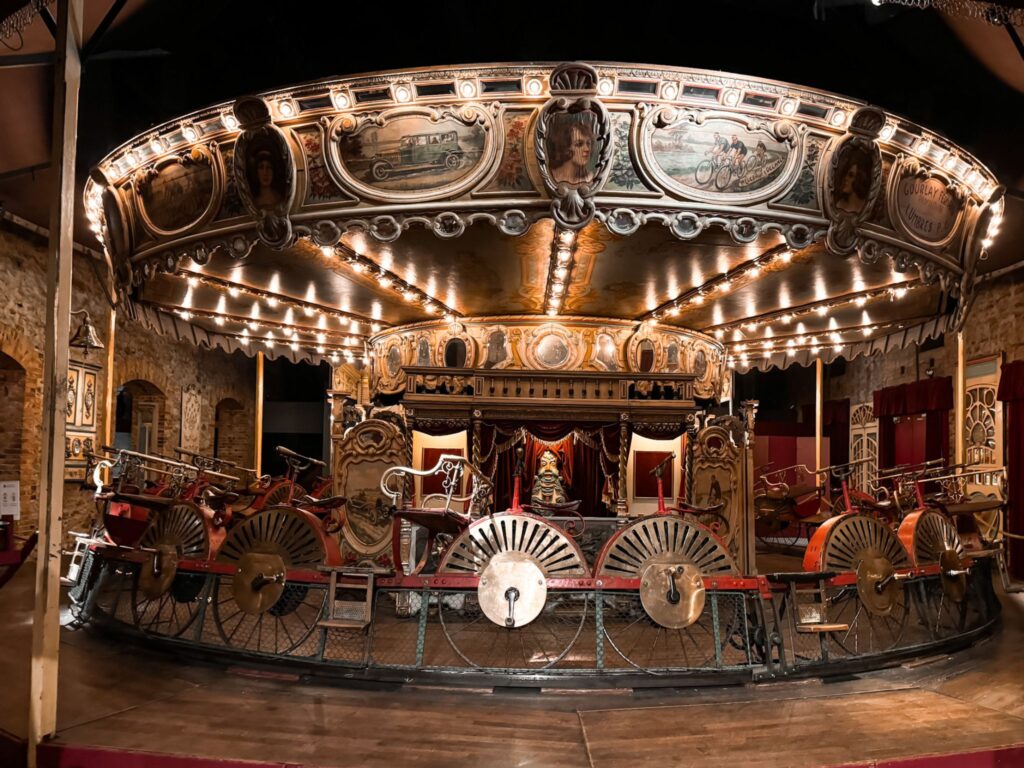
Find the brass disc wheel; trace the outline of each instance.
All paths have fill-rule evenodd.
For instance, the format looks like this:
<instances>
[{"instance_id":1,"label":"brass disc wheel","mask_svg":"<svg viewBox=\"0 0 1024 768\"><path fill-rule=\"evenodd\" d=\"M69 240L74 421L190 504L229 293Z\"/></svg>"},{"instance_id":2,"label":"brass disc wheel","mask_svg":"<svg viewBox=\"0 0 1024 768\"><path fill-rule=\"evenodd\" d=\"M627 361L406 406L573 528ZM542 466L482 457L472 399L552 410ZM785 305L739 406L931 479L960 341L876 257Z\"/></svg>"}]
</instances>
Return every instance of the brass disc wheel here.
<instances>
[{"instance_id":1,"label":"brass disc wheel","mask_svg":"<svg viewBox=\"0 0 1024 768\"><path fill-rule=\"evenodd\" d=\"M847 628L828 633L841 654L860 655L883 652L897 646L904 634L908 617L907 592L904 583L894 578L895 572L911 565L907 552L891 528L873 517L859 514L847 514L829 520L818 529L809 544L804 561L805 570L857 574L854 585L826 588L825 599L829 623L843 625Z\"/></svg>"},{"instance_id":2,"label":"brass disc wheel","mask_svg":"<svg viewBox=\"0 0 1024 768\"><path fill-rule=\"evenodd\" d=\"M200 509L192 503L181 502L155 514L140 540L140 547L149 551L136 573L132 588L132 616L134 624L139 630L174 637L179 636L189 628L199 611L206 581L206 574L178 572L177 564L180 559L204 559L209 556L211 544L209 526Z\"/></svg>"},{"instance_id":3,"label":"brass disc wheel","mask_svg":"<svg viewBox=\"0 0 1024 768\"><path fill-rule=\"evenodd\" d=\"M547 591L545 579L584 577L590 573L579 547L562 529L542 518L527 514L502 513L479 519L457 536L442 556L437 573L476 575L480 578L476 594L466 593L463 600L438 600L438 611L441 627L452 650L464 662L472 667L507 670L535 670L553 667L565 658L580 637L589 612L589 600L585 594Z\"/></svg>"},{"instance_id":4,"label":"brass disc wheel","mask_svg":"<svg viewBox=\"0 0 1024 768\"><path fill-rule=\"evenodd\" d=\"M328 592L323 585L289 582L285 572L290 569L315 569L320 565L338 561L336 545L324 536L320 523L311 515L290 507L270 507L247 518L231 528L216 561L236 565L234 576L217 578L212 598L215 623L222 642L233 648L259 653L282 654L295 652L312 653L309 640L321 616Z\"/></svg>"},{"instance_id":5,"label":"brass disc wheel","mask_svg":"<svg viewBox=\"0 0 1024 768\"><path fill-rule=\"evenodd\" d=\"M745 616L742 599L734 595L705 593L702 582L704 576L738 574L738 568L731 554L713 532L696 521L675 515L658 515L636 521L614 535L604 546L595 563L595 578L639 579L640 593L606 593L602 607L605 637L619 657L605 660L609 667L628 666L654 674L669 668L697 668L713 666L720 661L728 643L743 635Z\"/></svg>"},{"instance_id":6,"label":"brass disc wheel","mask_svg":"<svg viewBox=\"0 0 1024 768\"><path fill-rule=\"evenodd\" d=\"M911 512L903 521L899 530L899 537L910 554L913 563L918 566L940 565L940 573L938 583L933 580L923 580L915 586L913 594L918 602L922 616L932 637L938 639L962 632L966 626L968 605L964 600L967 590L967 576L961 560L964 552L962 543L954 525L946 515L933 510Z\"/></svg>"}]
</instances>

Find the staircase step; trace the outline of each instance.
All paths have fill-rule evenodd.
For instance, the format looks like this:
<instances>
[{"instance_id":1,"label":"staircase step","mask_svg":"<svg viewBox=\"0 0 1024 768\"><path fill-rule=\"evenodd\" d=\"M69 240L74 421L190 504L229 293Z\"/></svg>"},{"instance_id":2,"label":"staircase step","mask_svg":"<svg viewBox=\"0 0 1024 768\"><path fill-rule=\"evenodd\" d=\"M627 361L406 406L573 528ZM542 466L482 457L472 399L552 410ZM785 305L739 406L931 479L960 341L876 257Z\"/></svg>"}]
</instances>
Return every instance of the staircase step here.
<instances>
[{"instance_id":1,"label":"staircase step","mask_svg":"<svg viewBox=\"0 0 1024 768\"><path fill-rule=\"evenodd\" d=\"M318 622L318 626L326 628L343 629L354 629L363 630L369 625L369 620L345 619L334 618L336 619L325 619Z\"/></svg>"},{"instance_id":2,"label":"staircase step","mask_svg":"<svg viewBox=\"0 0 1024 768\"><path fill-rule=\"evenodd\" d=\"M797 631L800 633L826 633L848 631L850 625L839 623L819 623L811 624L797 624Z\"/></svg>"}]
</instances>

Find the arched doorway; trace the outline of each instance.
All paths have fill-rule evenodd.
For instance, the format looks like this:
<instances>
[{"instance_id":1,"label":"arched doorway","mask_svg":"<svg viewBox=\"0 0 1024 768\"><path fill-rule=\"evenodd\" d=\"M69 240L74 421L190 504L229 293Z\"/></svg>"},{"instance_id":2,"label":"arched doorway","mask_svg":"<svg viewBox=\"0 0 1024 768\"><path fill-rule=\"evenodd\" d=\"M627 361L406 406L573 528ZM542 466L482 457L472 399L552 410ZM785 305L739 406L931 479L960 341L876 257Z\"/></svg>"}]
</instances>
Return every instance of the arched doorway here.
<instances>
[{"instance_id":1,"label":"arched doorway","mask_svg":"<svg viewBox=\"0 0 1024 768\"><path fill-rule=\"evenodd\" d=\"M26 371L14 358L0 352L0 482L22 482L22 459L24 432L24 411ZM7 536L11 531L4 525L0 533L0 550L4 549ZM23 484L20 492L22 508L29 500Z\"/></svg>"},{"instance_id":2,"label":"arched doorway","mask_svg":"<svg viewBox=\"0 0 1024 768\"><path fill-rule=\"evenodd\" d=\"M216 403L213 443L214 457L234 462L244 468L252 465L251 449L252 429L242 404L234 398L225 398Z\"/></svg>"},{"instance_id":3,"label":"arched doorway","mask_svg":"<svg viewBox=\"0 0 1024 768\"><path fill-rule=\"evenodd\" d=\"M163 427L163 419L166 412L166 399L164 393L152 383L141 379L125 382L117 391L115 439L115 447L128 449L146 453L161 453L165 447L165 431Z\"/></svg>"}]
</instances>

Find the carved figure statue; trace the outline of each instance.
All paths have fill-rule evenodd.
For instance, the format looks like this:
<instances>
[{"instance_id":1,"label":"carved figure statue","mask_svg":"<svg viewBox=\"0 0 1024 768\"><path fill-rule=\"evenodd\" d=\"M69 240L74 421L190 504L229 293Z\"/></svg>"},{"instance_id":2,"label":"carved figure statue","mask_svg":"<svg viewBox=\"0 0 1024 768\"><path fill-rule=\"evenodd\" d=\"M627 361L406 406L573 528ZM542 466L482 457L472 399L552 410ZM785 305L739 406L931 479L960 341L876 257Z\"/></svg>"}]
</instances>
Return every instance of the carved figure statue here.
<instances>
[{"instance_id":1,"label":"carved figure statue","mask_svg":"<svg viewBox=\"0 0 1024 768\"><path fill-rule=\"evenodd\" d=\"M568 498L558 468L558 459L554 452L547 450L540 456L538 470L534 479L531 497L531 504L561 504L567 502Z\"/></svg>"}]
</instances>

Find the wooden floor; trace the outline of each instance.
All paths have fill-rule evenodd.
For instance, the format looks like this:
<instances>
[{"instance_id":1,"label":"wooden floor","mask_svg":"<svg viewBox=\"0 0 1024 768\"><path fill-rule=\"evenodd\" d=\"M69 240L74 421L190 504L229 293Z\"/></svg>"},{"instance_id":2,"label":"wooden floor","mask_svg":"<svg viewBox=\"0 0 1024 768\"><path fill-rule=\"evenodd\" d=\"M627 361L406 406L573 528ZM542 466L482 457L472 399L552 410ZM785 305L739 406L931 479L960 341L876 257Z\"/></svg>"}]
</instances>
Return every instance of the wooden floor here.
<instances>
[{"instance_id":1,"label":"wooden floor","mask_svg":"<svg viewBox=\"0 0 1024 768\"><path fill-rule=\"evenodd\" d=\"M405 687L399 690L353 689L291 679L262 679L245 672L180 660L133 645L121 645L87 631L65 631L62 639L58 724L59 743L322 766L574 766L744 766L800 768L982 749L1024 742L1024 599L1020 595L1004 598L1004 628L992 639L953 657L940 657L829 684L814 680L697 690L588 693L502 693ZM24 736L28 685L32 570L26 567L0 594L0 729Z\"/></svg>"}]
</instances>

